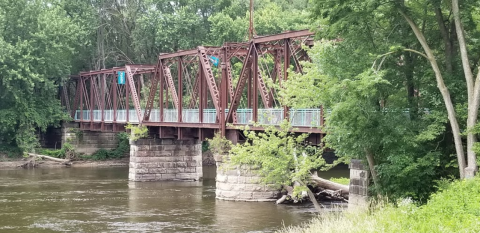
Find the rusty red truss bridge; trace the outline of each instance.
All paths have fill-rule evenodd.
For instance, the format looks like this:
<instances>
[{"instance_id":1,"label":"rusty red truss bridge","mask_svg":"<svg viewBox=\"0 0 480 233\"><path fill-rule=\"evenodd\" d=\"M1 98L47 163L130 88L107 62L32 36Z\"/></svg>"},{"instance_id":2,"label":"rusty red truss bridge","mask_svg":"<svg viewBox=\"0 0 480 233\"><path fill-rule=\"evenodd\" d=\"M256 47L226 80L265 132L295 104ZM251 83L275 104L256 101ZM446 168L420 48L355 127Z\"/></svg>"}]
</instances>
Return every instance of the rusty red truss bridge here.
<instances>
[{"instance_id":1,"label":"rusty red truss bridge","mask_svg":"<svg viewBox=\"0 0 480 233\"><path fill-rule=\"evenodd\" d=\"M304 48L313 46L313 33L307 30L287 32L275 35L256 37L246 43L225 43L220 47L199 46L195 49L159 55L157 65L143 65L131 64L120 67L84 72L70 77L63 85L61 95L62 103L70 114L74 121L79 122L81 130L102 131L124 131L126 123L147 125L150 132L161 138L198 138L202 140L212 136L216 132L231 138L239 133L238 126L250 125L252 130L261 130L265 127L257 125L277 125L285 119L291 121L292 131L311 133L317 142L321 138L324 119L322 107L307 109L290 109L279 102L279 93L272 88L272 84L281 87L288 78L288 69L299 73L303 73L301 61L310 60Z\"/></svg>"}]
</instances>

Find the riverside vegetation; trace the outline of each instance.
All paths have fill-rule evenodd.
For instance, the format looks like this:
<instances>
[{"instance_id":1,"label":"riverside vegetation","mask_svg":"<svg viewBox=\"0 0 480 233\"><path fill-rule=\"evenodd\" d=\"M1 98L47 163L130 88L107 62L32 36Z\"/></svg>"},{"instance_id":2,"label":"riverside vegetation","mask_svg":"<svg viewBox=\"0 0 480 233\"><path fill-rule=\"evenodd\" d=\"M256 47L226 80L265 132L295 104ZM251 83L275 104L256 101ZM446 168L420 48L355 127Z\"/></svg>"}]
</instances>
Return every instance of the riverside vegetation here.
<instances>
[{"instance_id":1,"label":"riverside vegetation","mask_svg":"<svg viewBox=\"0 0 480 233\"><path fill-rule=\"evenodd\" d=\"M439 191L438 180L471 178L477 170L477 154L480 153L478 116L480 89L480 3L476 0L417 0L410 1L356 0L337 1L333 0L309 1L305 0L255 0L255 31L260 35L279 33L283 31L311 28L317 31L317 40L314 47L307 50L312 61L303 63L303 73L291 72L281 88L267 81L268 88L275 88L281 103L295 109L323 106L326 111L325 146L335 150L340 162L354 158L366 161L373 178L372 196L388 197L389 202L394 203L409 198L419 205L439 199L460 201L444 195L430 195ZM59 87L68 75L81 71L119 66L128 63L154 63L159 53L193 48L199 45L219 45L227 41L246 41L249 17L247 0L206 1L202 0L104 0L100 1L48 0L0 0L0 148L8 149L8 154L30 152L38 146L37 133L64 120L70 120L65 115L57 97ZM305 168L313 164L320 167L329 167L317 158L316 148L298 141L305 136L285 138L271 137L274 143L252 134L250 144L233 150L238 152L238 162L255 163L270 167L280 181L308 181L308 175ZM366 215L372 221L381 218L374 213L384 211L404 211L387 205ZM270 162L246 158L248 154L259 157L254 152L264 150L269 153ZM241 68L241 62L234 62L232 71L235 77ZM276 145L289 153L275 150L268 145ZM102 152L100 158L109 157L108 152ZM472 181L458 181L452 187L463 182L467 185ZM275 164L289 169L282 172ZM419 214L424 207L414 207ZM441 217L432 215L425 219ZM301 173L293 174L296 168ZM305 182L301 187L310 187ZM263 61L271 66L271 61Z\"/></svg>"},{"instance_id":2,"label":"riverside vegetation","mask_svg":"<svg viewBox=\"0 0 480 233\"><path fill-rule=\"evenodd\" d=\"M477 232L480 227L480 179L478 176L473 179L455 181L451 183L445 181L439 182L439 191L431 196L430 200L424 205L419 206L410 199L403 199L394 204L387 202L381 202L377 204L372 204L370 211L357 211L342 213L324 213L305 226L286 228L278 232L285 233L307 233L326 232L351 233L416 232L446 233L457 232Z\"/></svg>"}]
</instances>

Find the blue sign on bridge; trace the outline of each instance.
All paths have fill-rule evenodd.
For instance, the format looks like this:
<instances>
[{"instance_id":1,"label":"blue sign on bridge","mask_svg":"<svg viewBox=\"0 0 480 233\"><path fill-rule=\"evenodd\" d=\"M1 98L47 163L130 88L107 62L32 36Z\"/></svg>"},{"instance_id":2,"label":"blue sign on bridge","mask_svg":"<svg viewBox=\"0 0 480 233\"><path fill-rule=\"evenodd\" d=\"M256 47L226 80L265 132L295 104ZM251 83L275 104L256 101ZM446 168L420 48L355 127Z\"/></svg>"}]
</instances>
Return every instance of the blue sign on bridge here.
<instances>
[{"instance_id":1,"label":"blue sign on bridge","mask_svg":"<svg viewBox=\"0 0 480 233\"><path fill-rule=\"evenodd\" d=\"M119 71L117 72L118 78L118 84L125 84L125 71Z\"/></svg>"}]
</instances>

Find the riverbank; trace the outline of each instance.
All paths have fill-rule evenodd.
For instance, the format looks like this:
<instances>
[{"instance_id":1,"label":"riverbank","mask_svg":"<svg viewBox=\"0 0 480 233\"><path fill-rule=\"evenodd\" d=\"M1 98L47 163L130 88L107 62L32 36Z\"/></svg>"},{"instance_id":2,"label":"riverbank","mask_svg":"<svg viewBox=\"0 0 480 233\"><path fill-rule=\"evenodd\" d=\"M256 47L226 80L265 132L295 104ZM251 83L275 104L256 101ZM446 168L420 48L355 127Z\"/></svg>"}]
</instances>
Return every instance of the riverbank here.
<instances>
[{"instance_id":1,"label":"riverbank","mask_svg":"<svg viewBox=\"0 0 480 233\"><path fill-rule=\"evenodd\" d=\"M72 161L71 167L129 167L129 158L114 159L98 161L94 160L84 160ZM21 168L20 166L27 162L27 160L23 158L19 158L17 159L5 159L2 161L0 161L0 169L7 168ZM45 160L37 160L36 162L39 167L65 167L65 165L57 162Z\"/></svg>"},{"instance_id":2,"label":"riverbank","mask_svg":"<svg viewBox=\"0 0 480 233\"><path fill-rule=\"evenodd\" d=\"M287 228L281 231L283 233L293 233L336 232L341 233L392 232L477 232L480 228L480 178L477 177L473 179L455 181L450 184L440 182L440 191L432 195L427 204L419 206L408 199L403 200L394 205L392 204L374 205L375 207L369 211L350 211L339 213L322 214L304 226Z\"/></svg>"}]
</instances>

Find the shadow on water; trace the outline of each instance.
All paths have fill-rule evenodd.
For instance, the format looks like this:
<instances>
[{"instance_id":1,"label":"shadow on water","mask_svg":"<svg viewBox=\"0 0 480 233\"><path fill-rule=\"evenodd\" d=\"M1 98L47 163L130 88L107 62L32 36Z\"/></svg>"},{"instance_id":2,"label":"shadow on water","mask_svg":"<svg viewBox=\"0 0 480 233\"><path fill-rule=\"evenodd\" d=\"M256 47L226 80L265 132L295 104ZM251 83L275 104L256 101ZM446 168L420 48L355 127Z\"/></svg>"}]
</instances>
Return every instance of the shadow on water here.
<instances>
[{"instance_id":1,"label":"shadow on water","mask_svg":"<svg viewBox=\"0 0 480 233\"><path fill-rule=\"evenodd\" d=\"M234 202L215 200L215 167L204 167L205 179L201 182L131 182L127 180L128 168L78 168L32 169L0 170L1 181L0 186L0 232L50 232L54 231L91 232L252 232L274 231L285 225L296 225L309 220L313 215L313 207L309 205L292 206L269 203Z\"/></svg>"}]
</instances>

